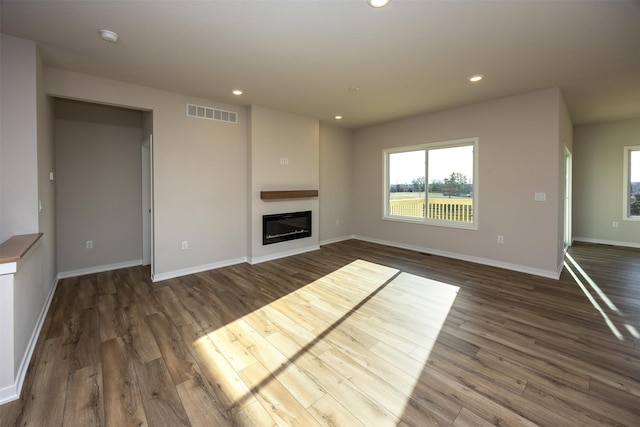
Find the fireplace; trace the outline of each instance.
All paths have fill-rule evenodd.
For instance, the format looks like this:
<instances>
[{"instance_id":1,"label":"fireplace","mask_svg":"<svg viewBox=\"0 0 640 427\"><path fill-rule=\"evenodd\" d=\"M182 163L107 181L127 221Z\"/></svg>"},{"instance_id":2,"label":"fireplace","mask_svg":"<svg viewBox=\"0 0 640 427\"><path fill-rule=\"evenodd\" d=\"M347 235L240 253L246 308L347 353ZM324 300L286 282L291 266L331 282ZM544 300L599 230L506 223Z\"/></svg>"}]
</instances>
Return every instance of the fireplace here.
<instances>
[{"instance_id":1,"label":"fireplace","mask_svg":"<svg viewBox=\"0 0 640 427\"><path fill-rule=\"evenodd\" d=\"M297 212L267 215L263 215L263 245L271 244L291 240L308 237L312 235L311 233L312 223L311 211L305 211L301 212Z\"/></svg>"}]
</instances>

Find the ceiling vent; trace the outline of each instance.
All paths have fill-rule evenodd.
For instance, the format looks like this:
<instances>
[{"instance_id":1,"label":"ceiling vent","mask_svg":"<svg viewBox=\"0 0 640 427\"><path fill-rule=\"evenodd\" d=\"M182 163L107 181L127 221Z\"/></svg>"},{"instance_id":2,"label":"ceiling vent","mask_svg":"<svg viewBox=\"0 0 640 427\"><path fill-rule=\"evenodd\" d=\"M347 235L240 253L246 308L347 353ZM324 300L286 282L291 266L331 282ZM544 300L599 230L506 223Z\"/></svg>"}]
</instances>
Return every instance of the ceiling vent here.
<instances>
[{"instance_id":1,"label":"ceiling vent","mask_svg":"<svg viewBox=\"0 0 640 427\"><path fill-rule=\"evenodd\" d=\"M186 112L187 116L192 117L226 122L231 123L237 123L237 113L235 112L216 109L208 107L191 104L186 104Z\"/></svg>"}]
</instances>

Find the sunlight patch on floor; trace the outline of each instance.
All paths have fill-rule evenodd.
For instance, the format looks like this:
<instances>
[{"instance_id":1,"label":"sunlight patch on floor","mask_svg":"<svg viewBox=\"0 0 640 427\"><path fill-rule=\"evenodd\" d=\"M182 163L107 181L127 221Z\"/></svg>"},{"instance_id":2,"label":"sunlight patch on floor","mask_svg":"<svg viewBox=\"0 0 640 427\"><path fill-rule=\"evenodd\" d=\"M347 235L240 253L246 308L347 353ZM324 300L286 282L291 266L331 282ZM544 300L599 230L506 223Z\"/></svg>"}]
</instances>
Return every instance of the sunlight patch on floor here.
<instances>
[{"instance_id":1,"label":"sunlight patch on floor","mask_svg":"<svg viewBox=\"0 0 640 427\"><path fill-rule=\"evenodd\" d=\"M640 334L634 326L628 323L626 315L618 309L618 308L589 275L568 252L565 256L571 264L564 260L564 265L593 306L601 315L607 325L618 340L623 341L625 340L624 336L616 326L600 304L597 301L583 282L582 278L593 291L616 316L620 318L625 328L634 338L640 338Z\"/></svg>"},{"instance_id":2,"label":"sunlight patch on floor","mask_svg":"<svg viewBox=\"0 0 640 427\"><path fill-rule=\"evenodd\" d=\"M195 345L202 358L217 364L212 369L219 386L237 407L243 407L257 399L270 401L264 405L277 421L279 416L296 418L285 406L289 390L305 409L328 393L338 400L342 392L362 401L359 409L346 408L366 418L360 410L382 399L385 404L383 414L370 414L378 425L393 425L401 417L460 288L363 260L356 260L198 339Z\"/></svg>"},{"instance_id":3,"label":"sunlight patch on floor","mask_svg":"<svg viewBox=\"0 0 640 427\"><path fill-rule=\"evenodd\" d=\"M620 313L620 311L611 300L601 289L595 282L575 260L568 252L565 256L572 263L575 268L581 275L590 286L598 295L607 306L616 313Z\"/></svg>"}]
</instances>

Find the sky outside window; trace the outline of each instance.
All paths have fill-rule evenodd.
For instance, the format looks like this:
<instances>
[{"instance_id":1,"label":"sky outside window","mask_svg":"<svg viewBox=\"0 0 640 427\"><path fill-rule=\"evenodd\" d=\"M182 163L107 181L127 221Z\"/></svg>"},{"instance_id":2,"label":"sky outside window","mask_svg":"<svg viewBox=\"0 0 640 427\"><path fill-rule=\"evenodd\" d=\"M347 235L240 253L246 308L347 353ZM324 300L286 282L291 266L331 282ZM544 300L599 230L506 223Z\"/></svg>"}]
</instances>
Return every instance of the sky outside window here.
<instances>
[{"instance_id":1,"label":"sky outside window","mask_svg":"<svg viewBox=\"0 0 640 427\"><path fill-rule=\"evenodd\" d=\"M450 147L435 149L429 149L429 177L427 181L429 183L435 180L443 181L455 172L460 173L467 177L469 183L473 183L473 146ZM418 150L416 151L397 153L391 153L389 157L390 166L389 170L390 176L390 184L409 184L417 178L424 177L425 171L425 150ZM640 157L638 162L640 165Z\"/></svg>"}]
</instances>

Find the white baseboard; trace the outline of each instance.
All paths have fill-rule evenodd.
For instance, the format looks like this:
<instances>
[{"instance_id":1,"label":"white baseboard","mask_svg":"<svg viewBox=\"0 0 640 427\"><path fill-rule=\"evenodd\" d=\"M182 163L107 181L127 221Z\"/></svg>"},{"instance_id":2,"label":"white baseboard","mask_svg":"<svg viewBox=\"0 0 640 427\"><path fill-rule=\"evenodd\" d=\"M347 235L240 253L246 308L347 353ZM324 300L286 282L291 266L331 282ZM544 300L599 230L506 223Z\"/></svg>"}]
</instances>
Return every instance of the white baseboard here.
<instances>
[{"instance_id":1,"label":"white baseboard","mask_svg":"<svg viewBox=\"0 0 640 427\"><path fill-rule=\"evenodd\" d=\"M34 329L17 373L15 383L0 390L0 405L19 399L26 374L42 328L43 326L59 281L55 279L52 285L49 293L41 311Z\"/></svg>"},{"instance_id":2,"label":"white baseboard","mask_svg":"<svg viewBox=\"0 0 640 427\"><path fill-rule=\"evenodd\" d=\"M355 235L346 235L348 236L343 236L324 240L320 241L320 246L325 245L333 243L335 243L352 239L356 238L353 236Z\"/></svg>"},{"instance_id":3,"label":"white baseboard","mask_svg":"<svg viewBox=\"0 0 640 427\"><path fill-rule=\"evenodd\" d=\"M615 246L627 247L636 248L640 248L640 243L631 242L617 241L601 239L597 239L584 237L573 237L573 241L576 241L588 243L601 244Z\"/></svg>"},{"instance_id":4,"label":"white baseboard","mask_svg":"<svg viewBox=\"0 0 640 427\"><path fill-rule=\"evenodd\" d=\"M310 246L293 250L282 252L277 253L255 258L250 258L246 261L253 265L268 261L274 260L286 257L304 253L313 251L321 249L319 245Z\"/></svg>"},{"instance_id":5,"label":"white baseboard","mask_svg":"<svg viewBox=\"0 0 640 427\"><path fill-rule=\"evenodd\" d=\"M0 405L19 399L20 392L18 391L17 382L6 387L0 388Z\"/></svg>"},{"instance_id":6,"label":"white baseboard","mask_svg":"<svg viewBox=\"0 0 640 427\"><path fill-rule=\"evenodd\" d=\"M365 237L357 235L353 237L356 239L384 245L421 252L474 263L520 272L553 279L559 279L561 270L561 266L558 271L538 269L525 266L477 257L444 251L423 247L382 240Z\"/></svg>"},{"instance_id":7,"label":"white baseboard","mask_svg":"<svg viewBox=\"0 0 640 427\"><path fill-rule=\"evenodd\" d=\"M204 265L196 266L188 268L161 273L157 273L152 276L152 281L155 282L166 280L191 274L199 273L205 271L211 270L228 266L242 263L247 261L247 257L241 257Z\"/></svg>"},{"instance_id":8,"label":"white baseboard","mask_svg":"<svg viewBox=\"0 0 640 427\"><path fill-rule=\"evenodd\" d=\"M58 279L61 279L80 276L108 271L119 269L132 267L142 265L142 259L138 259L136 260L126 261L124 262L106 265L91 267L63 272L59 272Z\"/></svg>"}]
</instances>

